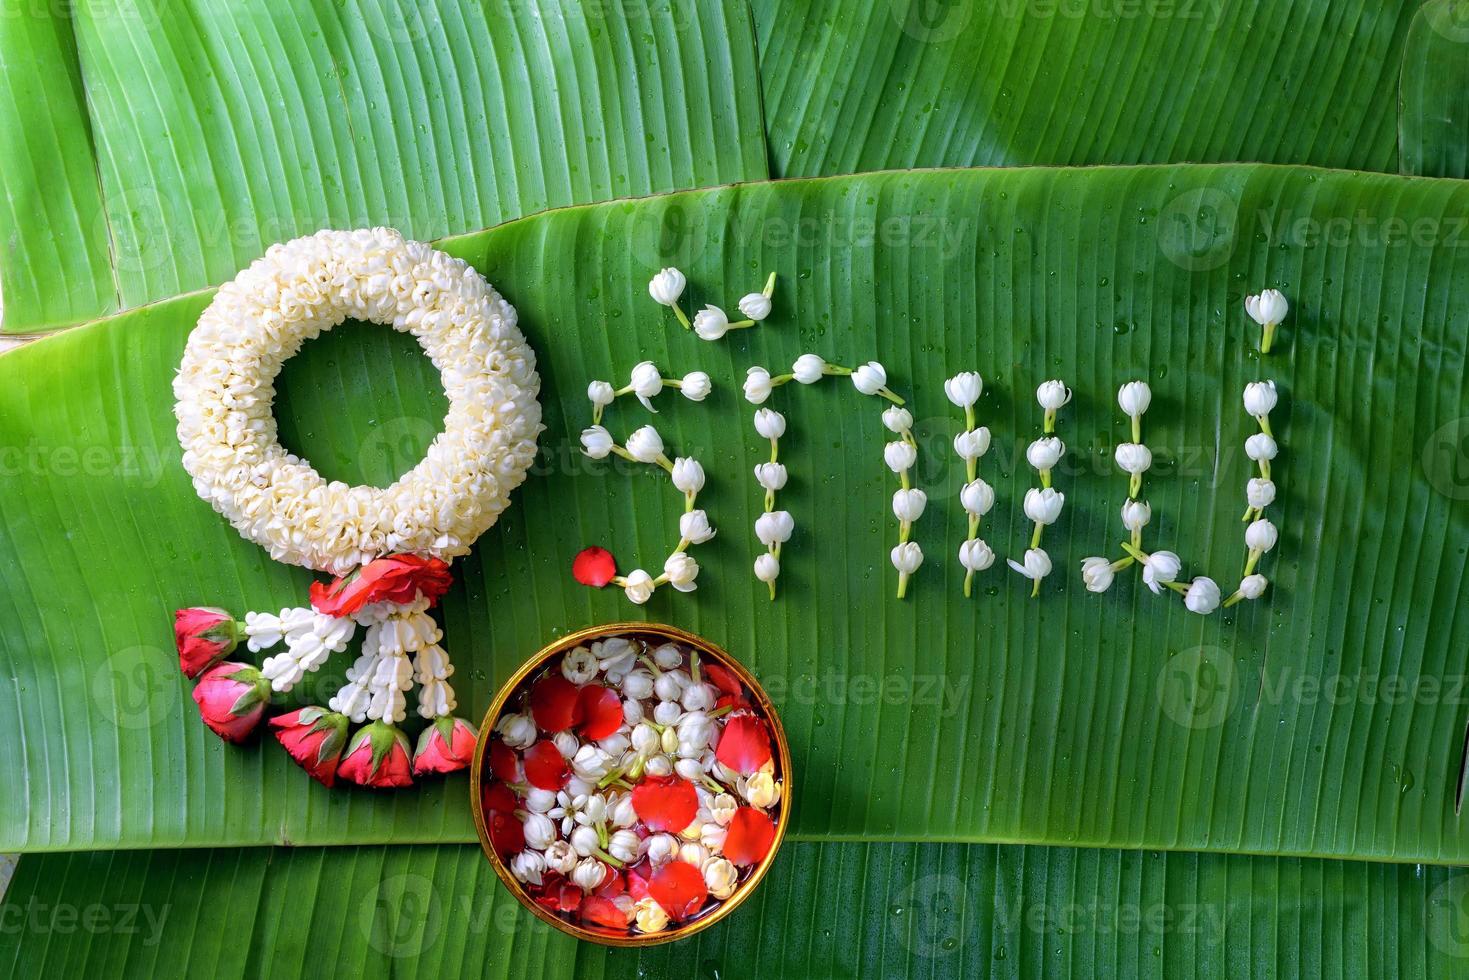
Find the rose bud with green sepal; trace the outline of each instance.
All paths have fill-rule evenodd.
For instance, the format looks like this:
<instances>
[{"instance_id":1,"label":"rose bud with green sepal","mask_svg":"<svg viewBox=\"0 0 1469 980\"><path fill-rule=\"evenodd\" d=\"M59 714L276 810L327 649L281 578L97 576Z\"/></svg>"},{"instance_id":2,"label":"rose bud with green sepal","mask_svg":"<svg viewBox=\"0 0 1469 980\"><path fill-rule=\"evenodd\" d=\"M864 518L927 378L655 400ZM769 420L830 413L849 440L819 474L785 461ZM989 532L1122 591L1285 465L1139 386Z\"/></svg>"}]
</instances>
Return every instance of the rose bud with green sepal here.
<instances>
[{"instance_id":1,"label":"rose bud with green sepal","mask_svg":"<svg viewBox=\"0 0 1469 980\"><path fill-rule=\"evenodd\" d=\"M243 634L241 625L225 610L214 607L191 607L176 611L174 628L181 669L187 678L194 679L209 667L232 654Z\"/></svg>"},{"instance_id":2,"label":"rose bud with green sepal","mask_svg":"<svg viewBox=\"0 0 1469 980\"><path fill-rule=\"evenodd\" d=\"M349 721L345 715L319 707L312 706L272 718L269 723L277 739L290 755L310 776L329 788L334 785L343 751L346 744Z\"/></svg>"},{"instance_id":3,"label":"rose bud with green sepal","mask_svg":"<svg viewBox=\"0 0 1469 980\"><path fill-rule=\"evenodd\" d=\"M361 785L373 788L393 788L412 785L410 746L406 735L394 725L375 720L361 728L353 737L338 767L338 774Z\"/></svg>"},{"instance_id":4,"label":"rose bud with green sepal","mask_svg":"<svg viewBox=\"0 0 1469 980\"><path fill-rule=\"evenodd\" d=\"M421 734L414 754L412 770L414 775L421 776L430 773L446 773L467 767L473 754L478 737L477 729L465 719L444 715L436 718Z\"/></svg>"},{"instance_id":5,"label":"rose bud with green sepal","mask_svg":"<svg viewBox=\"0 0 1469 980\"><path fill-rule=\"evenodd\" d=\"M269 703L270 685L255 667L243 663L223 662L204 671L192 694L206 725L223 739L233 743L243 742L260 722Z\"/></svg>"}]
</instances>

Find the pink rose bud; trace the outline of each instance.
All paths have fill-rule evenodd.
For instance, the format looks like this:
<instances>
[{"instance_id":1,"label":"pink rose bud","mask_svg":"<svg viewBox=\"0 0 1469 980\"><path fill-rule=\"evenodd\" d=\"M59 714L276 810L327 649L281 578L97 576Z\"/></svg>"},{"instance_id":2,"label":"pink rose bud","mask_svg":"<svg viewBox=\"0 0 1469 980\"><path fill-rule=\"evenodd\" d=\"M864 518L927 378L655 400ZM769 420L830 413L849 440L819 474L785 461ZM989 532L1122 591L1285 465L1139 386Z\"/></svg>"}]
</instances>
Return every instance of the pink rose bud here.
<instances>
[{"instance_id":1,"label":"pink rose bud","mask_svg":"<svg viewBox=\"0 0 1469 980\"><path fill-rule=\"evenodd\" d=\"M473 754L478 736L476 729L464 719L445 715L435 718L432 724L424 730L419 739L413 760L413 773L420 776L430 773L446 773L467 767Z\"/></svg>"},{"instance_id":2,"label":"pink rose bud","mask_svg":"<svg viewBox=\"0 0 1469 980\"><path fill-rule=\"evenodd\" d=\"M228 656L236 647L241 636L241 630L234 617L225 610L213 607L192 607L175 611L174 629L181 669L188 678L193 679L210 666Z\"/></svg>"},{"instance_id":3,"label":"pink rose bud","mask_svg":"<svg viewBox=\"0 0 1469 980\"><path fill-rule=\"evenodd\" d=\"M206 670L195 687L193 695L205 724L223 739L235 743L243 742L260 722L269 703L270 685L255 667L243 663L225 661Z\"/></svg>"},{"instance_id":4,"label":"pink rose bud","mask_svg":"<svg viewBox=\"0 0 1469 980\"><path fill-rule=\"evenodd\" d=\"M310 776L328 787L333 787L347 738L348 720L345 715L314 706L303 708L271 719L269 723L275 736L290 755Z\"/></svg>"},{"instance_id":5,"label":"pink rose bud","mask_svg":"<svg viewBox=\"0 0 1469 980\"><path fill-rule=\"evenodd\" d=\"M404 787L412 784L409 753L410 746L405 734L395 726L376 720L365 726L354 735L338 767L338 774L361 785L376 788Z\"/></svg>"}]
</instances>

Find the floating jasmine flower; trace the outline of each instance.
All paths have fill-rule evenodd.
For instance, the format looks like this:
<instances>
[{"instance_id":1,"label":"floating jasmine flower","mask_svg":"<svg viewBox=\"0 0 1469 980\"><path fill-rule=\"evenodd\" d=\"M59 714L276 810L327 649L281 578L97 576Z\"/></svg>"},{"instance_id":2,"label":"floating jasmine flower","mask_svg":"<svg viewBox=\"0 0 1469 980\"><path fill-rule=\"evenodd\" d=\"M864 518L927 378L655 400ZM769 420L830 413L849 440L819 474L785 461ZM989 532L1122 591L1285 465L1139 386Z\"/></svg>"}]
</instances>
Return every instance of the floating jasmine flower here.
<instances>
[{"instance_id":1,"label":"floating jasmine flower","mask_svg":"<svg viewBox=\"0 0 1469 980\"><path fill-rule=\"evenodd\" d=\"M792 367L793 379L802 384L812 384L818 381L825 375L826 363L822 357L812 353L808 353L799 356Z\"/></svg>"}]
</instances>

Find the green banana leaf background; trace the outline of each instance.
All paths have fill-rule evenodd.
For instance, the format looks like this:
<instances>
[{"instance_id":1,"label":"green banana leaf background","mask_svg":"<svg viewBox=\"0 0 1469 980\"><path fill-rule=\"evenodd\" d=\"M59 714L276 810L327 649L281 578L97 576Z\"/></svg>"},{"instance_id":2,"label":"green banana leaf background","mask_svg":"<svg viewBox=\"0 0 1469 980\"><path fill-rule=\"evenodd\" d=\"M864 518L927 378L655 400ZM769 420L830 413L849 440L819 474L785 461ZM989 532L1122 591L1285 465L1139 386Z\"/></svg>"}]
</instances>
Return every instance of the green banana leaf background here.
<instances>
[{"instance_id":1,"label":"green banana leaf background","mask_svg":"<svg viewBox=\"0 0 1469 980\"><path fill-rule=\"evenodd\" d=\"M6 240L0 254L1 329L22 335L80 324L0 357L0 669L0 849L27 851L0 907L0 958L13 972L292 975L311 969L565 975L1232 976L1449 975L1469 957L1465 835L1453 806L1466 726L1464 572L1469 546L1469 402L1465 389L1469 195L1462 177L1463 3L1209 3L1118 13L1100 5L662 3L133 2L0 17L0 65L17 83L0 105ZM265 610L303 599L310 576L269 561L193 495L172 432L170 377L209 291L276 240L325 226L388 222L469 260L514 302L540 360L548 428L536 469L505 517L463 561L441 611L462 711L476 719L509 671L554 634L639 615L700 631L749 663L779 705L800 773L790 843L750 906L693 941L639 954L576 945L517 909L475 848L462 776L395 796L325 791L274 747L225 747L199 724L168 639L171 610L195 602ZM408 337L352 323L311 344L283 372L277 406L283 440L333 478L382 484L412 465L437 430L445 405L435 372ZM1244 381L1277 379L1281 545L1265 559L1267 598L1203 620L1127 578L1099 597L1081 588L1080 558L1120 552L1117 385L1136 376L1152 383L1149 541L1230 586L1243 559ZM915 531L928 557L905 601L896 602L880 407L841 381L779 389L796 527L774 604L753 577L756 439L738 384L751 363L780 370L807 349L848 364L878 357L916 414L928 509ZM569 558L585 544L606 544L625 567L661 561L681 508L663 479L578 453L589 379L621 380L644 357L673 374L709 370L717 390L702 406L665 395L658 416L621 402L608 413L614 433L653 421L670 445L705 462L717 539L700 549L700 590L636 607L570 581ZM1061 376L1078 392L1063 414L1065 515L1045 538L1058 567L1038 601L1000 564L961 597L958 418L940 383L964 368L986 376L979 414L996 439L980 468L1000 497L982 532L1003 558L1023 550L1024 446L1040 427L1034 385ZM646 298L647 277L667 263L689 273L691 302L729 304L776 271L775 313L759 328L707 345ZM1265 285L1283 288L1294 305L1277 352L1262 360L1240 300ZM350 660L339 657L297 693L302 702L327 698Z\"/></svg>"}]
</instances>

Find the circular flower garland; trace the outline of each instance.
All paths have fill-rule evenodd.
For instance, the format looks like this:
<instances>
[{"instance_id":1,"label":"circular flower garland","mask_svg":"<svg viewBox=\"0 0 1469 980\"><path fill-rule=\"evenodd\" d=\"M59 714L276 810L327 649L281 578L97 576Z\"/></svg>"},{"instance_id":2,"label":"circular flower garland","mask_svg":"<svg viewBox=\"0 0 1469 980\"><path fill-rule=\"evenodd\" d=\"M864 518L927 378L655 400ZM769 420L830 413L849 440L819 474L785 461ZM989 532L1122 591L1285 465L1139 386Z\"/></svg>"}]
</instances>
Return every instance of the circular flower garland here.
<instances>
[{"instance_id":1,"label":"circular flower garland","mask_svg":"<svg viewBox=\"0 0 1469 980\"><path fill-rule=\"evenodd\" d=\"M734 895L772 848L785 794L776 770L770 727L739 678L719 663L702 663L697 652L671 642L652 648L637 639L613 637L571 650L527 681L524 693L497 720L488 747L482 806L491 844L534 901L552 913L581 925L620 934L652 934L701 916Z\"/></svg>"},{"instance_id":2,"label":"circular flower garland","mask_svg":"<svg viewBox=\"0 0 1469 980\"><path fill-rule=\"evenodd\" d=\"M313 583L309 606L246 615L243 622L213 606L178 610L174 634L185 676L199 679L194 695L206 725L229 741L242 741L258 726L274 693L284 693L351 642L358 626L367 627L360 654L328 709L308 706L270 720L279 741L311 775L330 787L338 774L372 787L408 785L413 775L465 767L475 740L474 726L450 714L458 706L448 680L453 673L438 627L427 613L451 583L447 560L467 552L477 537L497 520L534 459L541 423L535 358L516 325L516 311L469 264L385 228L324 232L275 245L218 291L191 334L173 386L183 462L200 496L276 560L335 574L332 584ZM441 372L449 406L443 429L420 463L386 489L327 482L311 465L280 446L272 410L275 376L304 343L349 318L377 322L414 336ZM406 718L406 691L419 684L418 714L431 721L413 752L396 724ZM285 645L258 668L226 659L243 640L253 653ZM348 740L348 726L371 721Z\"/></svg>"},{"instance_id":3,"label":"circular flower garland","mask_svg":"<svg viewBox=\"0 0 1469 980\"><path fill-rule=\"evenodd\" d=\"M600 588L610 583L623 589L627 598L638 606L646 603L660 586L670 585L679 592L693 592L700 569L696 560L687 553L689 546L705 543L716 535L704 510L696 508L697 497L706 482L703 467L694 457L668 458L662 438L651 424L636 429L621 446L601 423L604 409L618 397L633 393L650 411L656 412L651 400L667 387L678 390L691 401L702 402L713 389L708 374L694 371L679 379L665 378L650 360L635 365L627 385L616 389L607 381L592 381L587 395L593 406L593 423L581 433L582 452L590 458L600 460L612 455L638 463L656 465L668 473L676 490L684 495L685 508L679 522L680 540L663 564L663 572L656 578L640 567L623 576L616 573L616 562L608 550L595 546L584 549L573 561L573 576L584 585Z\"/></svg>"}]
</instances>

